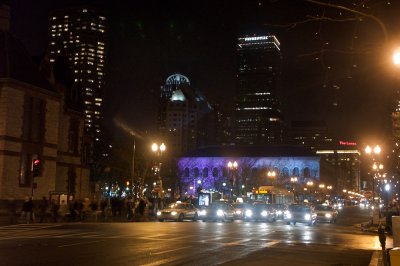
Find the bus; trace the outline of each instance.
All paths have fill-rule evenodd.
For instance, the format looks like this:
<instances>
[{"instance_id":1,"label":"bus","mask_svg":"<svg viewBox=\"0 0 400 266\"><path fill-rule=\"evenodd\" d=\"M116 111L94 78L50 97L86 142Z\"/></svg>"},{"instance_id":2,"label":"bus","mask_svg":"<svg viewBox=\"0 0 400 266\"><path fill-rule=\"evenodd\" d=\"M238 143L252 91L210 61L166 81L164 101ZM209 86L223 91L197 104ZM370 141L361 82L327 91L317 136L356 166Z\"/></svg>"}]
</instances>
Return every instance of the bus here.
<instances>
[{"instance_id":1,"label":"bus","mask_svg":"<svg viewBox=\"0 0 400 266\"><path fill-rule=\"evenodd\" d=\"M261 186L257 189L254 189L250 195L250 199L253 201L262 201L267 203L268 204L281 204L288 205L294 203L295 199L294 198L294 194L292 191L288 191L285 187L269 186Z\"/></svg>"}]
</instances>

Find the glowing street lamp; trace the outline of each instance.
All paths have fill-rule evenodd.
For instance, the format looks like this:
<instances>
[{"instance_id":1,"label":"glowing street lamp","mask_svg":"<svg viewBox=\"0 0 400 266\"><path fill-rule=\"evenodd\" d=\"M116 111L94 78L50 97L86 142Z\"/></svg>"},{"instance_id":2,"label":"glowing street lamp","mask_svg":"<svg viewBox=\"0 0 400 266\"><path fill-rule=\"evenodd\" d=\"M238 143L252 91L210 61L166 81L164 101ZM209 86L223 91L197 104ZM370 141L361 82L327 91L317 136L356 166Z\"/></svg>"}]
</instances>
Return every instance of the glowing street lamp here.
<instances>
[{"instance_id":1,"label":"glowing street lamp","mask_svg":"<svg viewBox=\"0 0 400 266\"><path fill-rule=\"evenodd\" d=\"M400 66L400 47L399 47L394 51L393 55L392 60L393 58L393 62L395 66Z\"/></svg>"},{"instance_id":2,"label":"glowing street lamp","mask_svg":"<svg viewBox=\"0 0 400 266\"><path fill-rule=\"evenodd\" d=\"M230 179L231 187L231 198L232 196L232 189L236 183L237 186L238 184L238 183L236 179L235 173L238 168L238 164L237 161L229 161L227 165L227 166L231 172L231 181ZM238 189L236 186L236 190L238 193Z\"/></svg>"}]
</instances>

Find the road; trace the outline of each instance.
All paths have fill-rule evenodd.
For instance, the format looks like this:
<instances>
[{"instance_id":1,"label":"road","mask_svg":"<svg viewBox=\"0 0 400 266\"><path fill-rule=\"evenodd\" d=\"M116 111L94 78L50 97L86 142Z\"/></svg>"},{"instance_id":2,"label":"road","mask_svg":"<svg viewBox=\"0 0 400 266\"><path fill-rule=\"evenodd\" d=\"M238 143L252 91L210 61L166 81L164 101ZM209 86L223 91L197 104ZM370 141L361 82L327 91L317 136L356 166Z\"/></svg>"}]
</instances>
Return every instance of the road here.
<instances>
[{"instance_id":1,"label":"road","mask_svg":"<svg viewBox=\"0 0 400 266\"><path fill-rule=\"evenodd\" d=\"M91 223L37 224L6 226L0 227L0 265L165 265L361 265L368 265L373 251L380 248L376 234L362 232L355 224L368 220L368 212L357 207L348 207L340 214L337 224L320 224L310 227L302 224L288 225L279 221L275 223L260 223L236 221L227 223L213 222L145 222L123 223Z\"/></svg>"}]
</instances>

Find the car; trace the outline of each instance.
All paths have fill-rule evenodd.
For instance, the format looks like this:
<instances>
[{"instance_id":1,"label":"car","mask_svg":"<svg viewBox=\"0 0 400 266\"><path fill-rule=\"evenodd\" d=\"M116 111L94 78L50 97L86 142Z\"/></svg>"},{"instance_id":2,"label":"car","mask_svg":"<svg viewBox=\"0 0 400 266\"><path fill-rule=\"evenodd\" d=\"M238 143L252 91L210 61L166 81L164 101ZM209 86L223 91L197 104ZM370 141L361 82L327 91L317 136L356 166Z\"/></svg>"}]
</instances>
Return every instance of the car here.
<instances>
[{"instance_id":1,"label":"car","mask_svg":"<svg viewBox=\"0 0 400 266\"><path fill-rule=\"evenodd\" d=\"M204 209L199 213L201 215L199 216L204 222L209 221L229 221L233 222L235 218L235 210L233 206L229 202L225 201L215 201L208 207Z\"/></svg>"},{"instance_id":2,"label":"car","mask_svg":"<svg viewBox=\"0 0 400 266\"><path fill-rule=\"evenodd\" d=\"M157 212L157 219L161 222L165 221L166 220L171 220L181 222L184 220L188 220L197 221L199 216L198 211L198 210L193 204L189 203L180 202L176 202L169 205L165 208Z\"/></svg>"},{"instance_id":3,"label":"car","mask_svg":"<svg viewBox=\"0 0 400 266\"><path fill-rule=\"evenodd\" d=\"M276 219L279 220L284 220L285 218L285 214L288 210L288 209L287 205L283 204L271 204L272 208L274 208L276 211Z\"/></svg>"},{"instance_id":4,"label":"car","mask_svg":"<svg viewBox=\"0 0 400 266\"><path fill-rule=\"evenodd\" d=\"M251 204L247 203L240 202L242 203L234 203L232 204L234 208L235 213L234 215L235 219L243 219L245 218L245 214L246 210L251 208Z\"/></svg>"},{"instance_id":5,"label":"car","mask_svg":"<svg viewBox=\"0 0 400 266\"><path fill-rule=\"evenodd\" d=\"M333 208L332 206L326 205L316 205L314 208L315 211L317 215L317 222L324 222L335 223L338 215L338 211Z\"/></svg>"},{"instance_id":6,"label":"car","mask_svg":"<svg viewBox=\"0 0 400 266\"><path fill-rule=\"evenodd\" d=\"M315 224L316 222L317 215L312 207L307 205L295 204L293 204L288 207L288 211L286 214L286 222L289 226L291 223L294 225L297 223L305 223L309 225L310 226Z\"/></svg>"},{"instance_id":7,"label":"car","mask_svg":"<svg viewBox=\"0 0 400 266\"><path fill-rule=\"evenodd\" d=\"M256 221L275 222L276 220L276 211L270 204L262 203L256 203L252 205L252 208L246 210L245 215L245 220L248 221Z\"/></svg>"}]
</instances>

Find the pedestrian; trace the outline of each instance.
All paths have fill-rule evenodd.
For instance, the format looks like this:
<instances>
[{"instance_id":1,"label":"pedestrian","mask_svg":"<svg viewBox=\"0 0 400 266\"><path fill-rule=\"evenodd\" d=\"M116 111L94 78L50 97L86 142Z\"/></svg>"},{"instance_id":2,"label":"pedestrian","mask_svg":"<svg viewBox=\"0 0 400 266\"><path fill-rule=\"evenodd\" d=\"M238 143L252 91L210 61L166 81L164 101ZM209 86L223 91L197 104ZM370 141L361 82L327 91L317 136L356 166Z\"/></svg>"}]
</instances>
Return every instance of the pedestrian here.
<instances>
[{"instance_id":1,"label":"pedestrian","mask_svg":"<svg viewBox=\"0 0 400 266\"><path fill-rule=\"evenodd\" d=\"M146 203L144 199L142 197L139 202L139 207L138 205L139 213L142 217L144 215L144 211L146 206Z\"/></svg>"},{"instance_id":2,"label":"pedestrian","mask_svg":"<svg viewBox=\"0 0 400 266\"><path fill-rule=\"evenodd\" d=\"M55 199L52 199L51 204L51 212L53 220L53 222L57 222L58 221L58 217L59 205Z\"/></svg>"},{"instance_id":3,"label":"pedestrian","mask_svg":"<svg viewBox=\"0 0 400 266\"><path fill-rule=\"evenodd\" d=\"M16 224L17 220L17 206L14 198L10 198L8 202L9 219L10 224Z\"/></svg>"},{"instance_id":4,"label":"pedestrian","mask_svg":"<svg viewBox=\"0 0 400 266\"><path fill-rule=\"evenodd\" d=\"M25 199L22 207L21 218L28 224L30 223L31 219L31 217L33 209L33 205L32 201L29 197L25 197Z\"/></svg>"},{"instance_id":5,"label":"pedestrian","mask_svg":"<svg viewBox=\"0 0 400 266\"><path fill-rule=\"evenodd\" d=\"M386 245L386 236L385 227L380 223L378 227L378 232L379 240L383 251L384 249L385 251Z\"/></svg>"},{"instance_id":6,"label":"pedestrian","mask_svg":"<svg viewBox=\"0 0 400 266\"><path fill-rule=\"evenodd\" d=\"M39 205L39 213L40 221L38 222L42 223L46 221L46 217L48 208L49 206L47 199L44 195L42 198L42 200Z\"/></svg>"}]
</instances>

